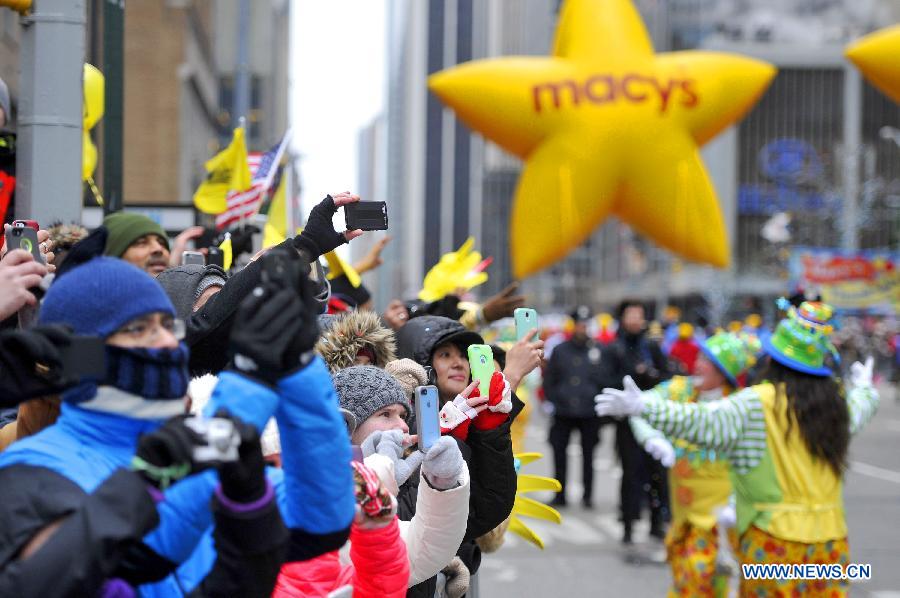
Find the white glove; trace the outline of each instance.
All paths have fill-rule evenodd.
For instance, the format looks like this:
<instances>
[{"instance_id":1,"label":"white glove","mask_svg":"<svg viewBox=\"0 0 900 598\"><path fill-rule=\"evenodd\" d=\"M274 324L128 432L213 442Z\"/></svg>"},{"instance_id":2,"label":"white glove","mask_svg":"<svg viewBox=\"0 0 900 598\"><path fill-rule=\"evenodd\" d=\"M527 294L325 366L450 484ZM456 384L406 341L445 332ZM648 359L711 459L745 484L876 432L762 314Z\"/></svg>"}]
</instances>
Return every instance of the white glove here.
<instances>
[{"instance_id":1,"label":"white glove","mask_svg":"<svg viewBox=\"0 0 900 598\"><path fill-rule=\"evenodd\" d=\"M639 415L643 410L644 402L640 390L629 375L623 379L624 391L612 388L605 388L602 393L595 397L595 410L598 416L624 416Z\"/></svg>"},{"instance_id":2,"label":"white glove","mask_svg":"<svg viewBox=\"0 0 900 598\"><path fill-rule=\"evenodd\" d=\"M733 528L736 524L736 510L734 505L729 503L720 507L716 511L716 516L719 527L726 529Z\"/></svg>"},{"instance_id":3,"label":"white glove","mask_svg":"<svg viewBox=\"0 0 900 598\"><path fill-rule=\"evenodd\" d=\"M856 388L865 388L873 386L873 372L874 360L872 356L868 356L864 364L857 361L850 365L850 381L852 386Z\"/></svg>"},{"instance_id":4,"label":"white glove","mask_svg":"<svg viewBox=\"0 0 900 598\"><path fill-rule=\"evenodd\" d=\"M651 437L644 443L644 449L665 467L671 467L675 462L675 451L673 446L667 439L660 437Z\"/></svg>"},{"instance_id":5,"label":"white glove","mask_svg":"<svg viewBox=\"0 0 900 598\"><path fill-rule=\"evenodd\" d=\"M470 393L478 386L474 381L460 394L456 396L452 402L446 402L440 411L439 416L440 426L443 433L454 429L465 421L474 419L483 411L488 408L487 402L489 397L477 397L469 398Z\"/></svg>"},{"instance_id":6,"label":"white glove","mask_svg":"<svg viewBox=\"0 0 900 598\"><path fill-rule=\"evenodd\" d=\"M421 464L424 454L420 451L414 451L406 459L402 458L405 448L406 435L400 430L391 430L389 431L376 431L364 440L361 446L364 457L374 454L378 454L387 457L393 462L395 477L398 485L402 486Z\"/></svg>"}]
</instances>

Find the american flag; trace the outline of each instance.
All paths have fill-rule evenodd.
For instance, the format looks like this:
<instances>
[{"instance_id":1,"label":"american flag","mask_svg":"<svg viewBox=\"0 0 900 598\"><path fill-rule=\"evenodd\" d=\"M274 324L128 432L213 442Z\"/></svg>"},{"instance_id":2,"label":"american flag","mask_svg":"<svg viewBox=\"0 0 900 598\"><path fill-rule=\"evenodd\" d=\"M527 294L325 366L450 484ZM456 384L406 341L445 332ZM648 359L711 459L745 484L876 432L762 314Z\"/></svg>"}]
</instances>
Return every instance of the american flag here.
<instances>
[{"instance_id":1,"label":"american flag","mask_svg":"<svg viewBox=\"0 0 900 598\"><path fill-rule=\"evenodd\" d=\"M218 230L223 230L243 219L252 217L259 209L269 190L275 178L275 171L278 167L283 150L284 140L264 153L254 152L248 154L248 165L252 178L251 187L243 192L230 191L226 198L227 207L225 212L216 216L216 226Z\"/></svg>"}]
</instances>

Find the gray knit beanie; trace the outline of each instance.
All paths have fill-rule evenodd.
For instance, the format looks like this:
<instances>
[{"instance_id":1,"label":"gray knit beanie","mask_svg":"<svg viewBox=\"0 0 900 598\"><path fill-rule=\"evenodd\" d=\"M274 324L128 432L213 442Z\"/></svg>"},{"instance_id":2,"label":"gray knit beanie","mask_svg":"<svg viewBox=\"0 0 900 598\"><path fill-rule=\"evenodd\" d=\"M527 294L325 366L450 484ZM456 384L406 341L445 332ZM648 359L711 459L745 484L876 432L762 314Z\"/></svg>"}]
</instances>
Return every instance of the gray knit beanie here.
<instances>
[{"instance_id":1,"label":"gray knit beanie","mask_svg":"<svg viewBox=\"0 0 900 598\"><path fill-rule=\"evenodd\" d=\"M157 275L156 280L163 288L175 307L178 319L189 319L193 311L193 305L206 289L213 286L223 287L226 282L226 273L216 265L208 265L188 264L170 268Z\"/></svg>"},{"instance_id":2,"label":"gray knit beanie","mask_svg":"<svg viewBox=\"0 0 900 598\"><path fill-rule=\"evenodd\" d=\"M378 410L393 404L399 404L406 409L407 415L411 414L411 405L401 385L389 374L382 369L371 366L353 366L340 371L333 376L333 382L339 397L340 407L349 411L355 416L358 425L360 425Z\"/></svg>"}]
</instances>

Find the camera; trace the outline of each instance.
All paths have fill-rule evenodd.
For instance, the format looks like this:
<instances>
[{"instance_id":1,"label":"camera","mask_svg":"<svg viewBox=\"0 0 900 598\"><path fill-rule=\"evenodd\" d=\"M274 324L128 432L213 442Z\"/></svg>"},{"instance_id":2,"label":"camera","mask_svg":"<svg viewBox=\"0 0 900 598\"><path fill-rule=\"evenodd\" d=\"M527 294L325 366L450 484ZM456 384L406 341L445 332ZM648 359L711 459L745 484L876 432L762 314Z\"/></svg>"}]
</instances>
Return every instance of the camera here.
<instances>
[{"instance_id":1,"label":"camera","mask_svg":"<svg viewBox=\"0 0 900 598\"><path fill-rule=\"evenodd\" d=\"M233 462L239 459L238 449L241 443L240 437L231 420L219 417L208 418L196 417L185 418L185 424L204 439L206 445L193 448L193 460L199 463L222 462Z\"/></svg>"}]
</instances>

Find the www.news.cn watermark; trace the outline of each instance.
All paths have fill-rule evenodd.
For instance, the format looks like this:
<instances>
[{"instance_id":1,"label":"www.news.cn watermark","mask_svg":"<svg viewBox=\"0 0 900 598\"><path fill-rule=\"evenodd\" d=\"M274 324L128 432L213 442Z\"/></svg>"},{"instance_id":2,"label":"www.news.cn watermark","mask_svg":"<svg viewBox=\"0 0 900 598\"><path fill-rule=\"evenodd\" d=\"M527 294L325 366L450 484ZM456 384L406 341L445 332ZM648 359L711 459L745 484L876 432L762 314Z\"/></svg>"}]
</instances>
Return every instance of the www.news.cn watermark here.
<instances>
[{"instance_id":1,"label":"www.news.cn watermark","mask_svg":"<svg viewBox=\"0 0 900 598\"><path fill-rule=\"evenodd\" d=\"M871 579L871 564L856 564L852 563L847 565L835 564L741 564L743 577L748 580L780 579L789 580L846 580L855 581Z\"/></svg>"}]
</instances>

